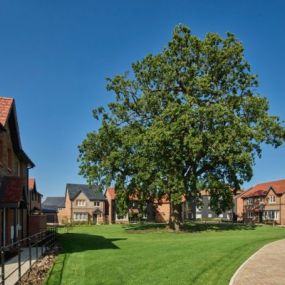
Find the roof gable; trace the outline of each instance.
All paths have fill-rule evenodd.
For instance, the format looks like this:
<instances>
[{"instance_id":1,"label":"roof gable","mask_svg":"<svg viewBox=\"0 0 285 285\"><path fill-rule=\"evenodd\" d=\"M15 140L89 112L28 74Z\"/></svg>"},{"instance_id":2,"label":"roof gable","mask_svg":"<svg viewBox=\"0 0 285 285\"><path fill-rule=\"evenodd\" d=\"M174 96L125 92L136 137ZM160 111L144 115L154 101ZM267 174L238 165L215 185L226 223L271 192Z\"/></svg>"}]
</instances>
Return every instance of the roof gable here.
<instances>
[{"instance_id":1,"label":"roof gable","mask_svg":"<svg viewBox=\"0 0 285 285\"><path fill-rule=\"evenodd\" d=\"M42 196L42 194L37 191L36 182L35 178L31 177L33 178L29 178L28 183L28 188L30 192L34 192Z\"/></svg>"},{"instance_id":2,"label":"roof gable","mask_svg":"<svg viewBox=\"0 0 285 285\"><path fill-rule=\"evenodd\" d=\"M269 192L273 192L275 195L279 195L280 194L276 193L275 189L272 187L270 187L266 193L266 197L271 193Z\"/></svg>"},{"instance_id":3,"label":"roof gable","mask_svg":"<svg viewBox=\"0 0 285 285\"><path fill-rule=\"evenodd\" d=\"M102 192L98 192L98 187L96 187L90 188L90 186L85 184L72 184L68 183L66 186L66 192L68 192L70 200L74 200L81 192L91 201L98 200L105 200L105 198Z\"/></svg>"},{"instance_id":4,"label":"roof gable","mask_svg":"<svg viewBox=\"0 0 285 285\"><path fill-rule=\"evenodd\" d=\"M1 97L0 98L0 123L3 127L5 126L11 111L13 104L14 100L13 98Z\"/></svg>"},{"instance_id":5,"label":"roof gable","mask_svg":"<svg viewBox=\"0 0 285 285\"><path fill-rule=\"evenodd\" d=\"M80 196L81 193L84 197L85 196L86 199L90 200L88 196L87 198L87 196L84 192L80 190L80 192L79 190L75 196L74 196L72 200L74 200L79 196Z\"/></svg>"},{"instance_id":6,"label":"roof gable","mask_svg":"<svg viewBox=\"0 0 285 285\"><path fill-rule=\"evenodd\" d=\"M1 97L0 98L0 127L5 130L9 125L10 132L13 148L18 157L21 161L25 161L30 166L28 167L32 167L36 166L34 164L24 151L23 151L21 143L18 123L16 109L15 101L13 98Z\"/></svg>"},{"instance_id":7,"label":"roof gable","mask_svg":"<svg viewBox=\"0 0 285 285\"><path fill-rule=\"evenodd\" d=\"M279 195L285 193L285 179L281 179L283 180L279 180L267 182L259 184L258 184L251 188L242 195L242 198L248 198L253 197L266 196L269 190L272 189L273 189L276 194Z\"/></svg>"}]
</instances>

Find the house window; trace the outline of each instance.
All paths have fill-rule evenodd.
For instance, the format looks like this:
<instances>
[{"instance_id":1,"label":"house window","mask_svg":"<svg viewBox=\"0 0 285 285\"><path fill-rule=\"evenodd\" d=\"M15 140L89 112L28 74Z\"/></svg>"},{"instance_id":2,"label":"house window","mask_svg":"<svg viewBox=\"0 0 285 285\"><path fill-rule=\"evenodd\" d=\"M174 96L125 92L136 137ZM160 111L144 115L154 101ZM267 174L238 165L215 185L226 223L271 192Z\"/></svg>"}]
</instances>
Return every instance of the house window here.
<instances>
[{"instance_id":1,"label":"house window","mask_svg":"<svg viewBox=\"0 0 285 285\"><path fill-rule=\"evenodd\" d=\"M274 211L274 220L279 220L279 211Z\"/></svg>"},{"instance_id":2,"label":"house window","mask_svg":"<svg viewBox=\"0 0 285 285\"><path fill-rule=\"evenodd\" d=\"M248 212L247 214L248 218L253 218L253 213L252 212Z\"/></svg>"},{"instance_id":3,"label":"house window","mask_svg":"<svg viewBox=\"0 0 285 285\"><path fill-rule=\"evenodd\" d=\"M99 201L95 201L94 204L94 206L100 206L100 202Z\"/></svg>"},{"instance_id":4,"label":"house window","mask_svg":"<svg viewBox=\"0 0 285 285\"><path fill-rule=\"evenodd\" d=\"M86 206L86 201L84 200L77 200L76 203L77 206Z\"/></svg>"},{"instance_id":5,"label":"house window","mask_svg":"<svg viewBox=\"0 0 285 285\"><path fill-rule=\"evenodd\" d=\"M265 219L272 220L279 220L279 211L275 211L271 210L270 211L266 211L265 214Z\"/></svg>"},{"instance_id":6,"label":"house window","mask_svg":"<svg viewBox=\"0 0 285 285\"><path fill-rule=\"evenodd\" d=\"M208 215L208 218L212 218L212 214L210 212Z\"/></svg>"},{"instance_id":7,"label":"house window","mask_svg":"<svg viewBox=\"0 0 285 285\"><path fill-rule=\"evenodd\" d=\"M77 221L88 221L88 213L74 213L74 220Z\"/></svg>"},{"instance_id":8,"label":"house window","mask_svg":"<svg viewBox=\"0 0 285 285\"><path fill-rule=\"evenodd\" d=\"M11 171L12 169L12 151L10 148L7 150L8 158L8 167Z\"/></svg>"},{"instance_id":9,"label":"house window","mask_svg":"<svg viewBox=\"0 0 285 285\"><path fill-rule=\"evenodd\" d=\"M252 205L253 203L253 199L251 198L250 197L247 201L247 205Z\"/></svg>"},{"instance_id":10,"label":"house window","mask_svg":"<svg viewBox=\"0 0 285 285\"><path fill-rule=\"evenodd\" d=\"M277 203L276 202L276 197L274 195L270 195L272 196L269 196L269 204Z\"/></svg>"}]
</instances>

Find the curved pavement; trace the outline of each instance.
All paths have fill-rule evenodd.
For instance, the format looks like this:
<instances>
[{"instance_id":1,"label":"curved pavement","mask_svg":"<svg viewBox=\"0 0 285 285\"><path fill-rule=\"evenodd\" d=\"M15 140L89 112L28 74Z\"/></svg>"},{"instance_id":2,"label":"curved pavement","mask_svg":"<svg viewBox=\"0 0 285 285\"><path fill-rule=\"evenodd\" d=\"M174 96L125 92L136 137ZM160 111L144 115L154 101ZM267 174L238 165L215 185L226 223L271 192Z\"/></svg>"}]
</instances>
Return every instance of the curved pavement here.
<instances>
[{"instance_id":1,"label":"curved pavement","mask_svg":"<svg viewBox=\"0 0 285 285\"><path fill-rule=\"evenodd\" d=\"M240 267L233 276L230 282L230 285L285 285L285 239L279 240L266 245L259 250L253 255L244 263Z\"/></svg>"}]
</instances>

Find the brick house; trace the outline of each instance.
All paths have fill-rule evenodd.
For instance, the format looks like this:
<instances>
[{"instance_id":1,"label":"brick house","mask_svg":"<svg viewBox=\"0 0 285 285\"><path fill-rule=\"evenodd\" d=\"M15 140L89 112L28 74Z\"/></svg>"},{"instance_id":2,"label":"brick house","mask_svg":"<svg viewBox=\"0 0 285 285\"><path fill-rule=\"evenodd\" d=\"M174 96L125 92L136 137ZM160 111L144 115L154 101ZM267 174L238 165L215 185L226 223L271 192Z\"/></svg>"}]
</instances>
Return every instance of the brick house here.
<instances>
[{"instance_id":1,"label":"brick house","mask_svg":"<svg viewBox=\"0 0 285 285\"><path fill-rule=\"evenodd\" d=\"M48 216L48 221L61 224L76 222L100 224L105 222L105 205L106 199L102 193L95 190L95 188L91 188L87 185L83 184L66 184L65 197L47 197L43 204L43 210Z\"/></svg>"},{"instance_id":2,"label":"brick house","mask_svg":"<svg viewBox=\"0 0 285 285\"><path fill-rule=\"evenodd\" d=\"M20 137L15 103L14 99L10 98L0 97L0 245L7 245L19 239L26 237L29 233L29 216L28 216L30 207L29 202L29 192L28 187L29 169L35 166L34 164L26 154L22 148Z\"/></svg>"},{"instance_id":3,"label":"brick house","mask_svg":"<svg viewBox=\"0 0 285 285\"><path fill-rule=\"evenodd\" d=\"M129 216L128 214L123 217L119 217L116 212L116 195L115 188L113 187L108 187L105 192L106 202L106 222L111 224L114 223L128 223L129 221Z\"/></svg>"},{"instance_id":4,"label":"brick house","mask_svg":"<svg viewBox=\"0 0 285 285\"><path fill-rule=\"evenodd\" d=\"M243 209L244 221L249 222L270 223L274 223L282 225L285 225L285 179L281 180L273 181L259 184L251 188L240 197L243 199Z\"/></svg>"},{"instance_id":5,"label":"brick house","mask_svg":"<svg viewBox=\"0 0 285 285\"><path fill-rule=\"evenodd\" d=\"M105 192L106 202L106 222L111 223L123 223L136 222L140 220L143 220L154 221L154 217L155 213L154 212L153 204L152 202L148 202L146 206L145 213L141 213L140 208L140 202L137 196L138 195L132 195L129 197L128 206L128 213L122 217L121 217L117 214L116 207L116 195L115 188L113 187L108 187Z\"/></svg>"},{"instance_id":6,"label":"brick house","mask_svg":"<svg viewBox=\"0 0 285 285\"><path fill-rule=\"evenodd\" d=\"M205 191L201 191L201 205L198 207L194 201L190 199L187 200L185 196L181 196L182 202L182 220L189 220L219 218L230 220L232 216L232 209L219 215L217 215L211 210L210 205L210 197L209 192ZM170 219L170 215L171 207L169 200L165 194L164 196L159 199L155 199L147 204L146 213L143 217L143 219L160 223L168 223ZM115 190L112 186L105 191L105 195L107 200L106 207L106 218L109 223L127 223L131 221L130 215L136 210L136 212L139 212L135 205L138 201L132 197L129 198L129 212L124 218L119 218L116 213L116 195Z\"/></svg>"},{"instance_id":7,"label":"brick house","mask_svg":"<svg viewBox=\"0 0 285 285\"><path fill-rule=\"evenodd\" d=\"M210 205L211 197L209 192L203 189L200 193L200 203L196 204L190 201L189 203L191 208L190 215L186 218L185 219L193 220L200 219L215 219L232 220L234 212L236 216L241 215L242 208L242 200L238 197L244 192L242 191L237 191L237 193L233 198L233 208L226 211L218 215L211 209Z\"/></svg>"},{"instance_id":8,"label":"brick house","mask_svg":"<svg viewBox=\"0 0 285 285\"><path fill-rule=\"evenodd\" d=\"M35 178L29 178L28 182L29 196L29 234L32 235L37 233L46 229L47 217L42 211L42 203L41 205L42 194L38 192L36 185L36 181Z\"/></svg>"},{"instance_id":9,"label":"brick house","mask_svg":"<svg viewBox=\"0 0 285 285\"><path fill-rule=\"evenodd\" d=\"M105 190L106 204L106 221L109 223L125 223L134 222L141 219L161 223L165 223L169 222L170 216L170 203L166 196L165 196L160 199L149 200L145 208L145 213L140 213L139 208L139 199L134 195L129 197L128 213L123 217L119 217L116 212L116 193L114 187L110 187Z\"/></svg>"},{"instance_id":10,"label":"brick house","mask_svg":"<svg viewBox=\"0 0 285 285\"><path fill-rule=\"evenodd\" d=\"M36 212L41 212L41 207L42 207L41 203L42 197L43 195L37 191L36 183L35 178L29 178L28 182L29 196L30 200L29 198L30 209L31 213Z\"/></svg>"}]
</instances>

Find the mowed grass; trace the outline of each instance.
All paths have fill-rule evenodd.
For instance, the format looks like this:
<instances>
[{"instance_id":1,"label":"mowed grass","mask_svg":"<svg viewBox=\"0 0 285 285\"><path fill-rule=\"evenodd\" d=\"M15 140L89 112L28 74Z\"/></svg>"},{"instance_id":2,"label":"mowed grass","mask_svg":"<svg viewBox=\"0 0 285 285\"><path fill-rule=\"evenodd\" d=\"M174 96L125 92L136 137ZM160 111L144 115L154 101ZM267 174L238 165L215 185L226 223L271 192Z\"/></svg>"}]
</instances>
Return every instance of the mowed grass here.
<instances>
[{"instance_id":1,"label":"mowed grass","mask_svg":"<svg viewBox=\"0 0 285 285\"><path fill-rule=\"evenodd\" d=\"M79 226L75 227L67 233L62 229L59 235L59 241L62 249L45 285L57 285L132 284L136 285L141 284L154 285L163 284L227 284L237 268L252 254L264 245L275 240L285 238L285 228L266 226L259 226L253 227L229 225L213 225L193 224L186 227L187 232L181 233L168 232L163 226L150 225L144 226L124 226L120 225L88 226Z\"/></svg>"}]
</instances>

